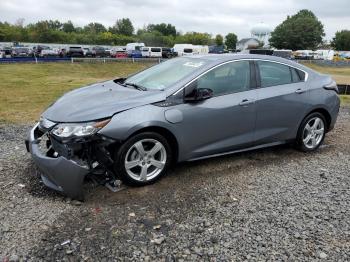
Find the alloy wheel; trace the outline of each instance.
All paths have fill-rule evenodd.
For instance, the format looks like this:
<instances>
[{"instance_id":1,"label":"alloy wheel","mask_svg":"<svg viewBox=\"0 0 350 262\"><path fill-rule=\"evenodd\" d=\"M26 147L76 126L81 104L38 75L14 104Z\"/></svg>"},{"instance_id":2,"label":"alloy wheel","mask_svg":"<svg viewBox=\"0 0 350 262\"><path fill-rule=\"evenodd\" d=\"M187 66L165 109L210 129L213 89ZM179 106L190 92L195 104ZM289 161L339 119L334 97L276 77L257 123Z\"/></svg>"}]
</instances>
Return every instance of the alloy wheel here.
<instances>
[{"instance_id":1,"label":"alloy wheel","mask_svg":"<svg viewBox=\"0 0 350 262\"><path fill-rule=\"evenodd\" d=\"M305 126L303 132L303 143L307 149L313 149L317 147L321 142L325 133L324 121L319 117L314 117L309 120Z\"/></svg>"},{"instance_id":2,"label":"alloy wheel","mask_svg":"<svg viewBox=\"0 0 350 262\"><path fill-rule=\"evenodd\" d=\"M129 176L135 180L140 181L148 181L153 179L161 173L165 167L167 159L167 155L166 150L163 144L155 139L142 139L133 144L129 149L126 154L124 163L125 169Z\"/></svg>"}]
</instances>

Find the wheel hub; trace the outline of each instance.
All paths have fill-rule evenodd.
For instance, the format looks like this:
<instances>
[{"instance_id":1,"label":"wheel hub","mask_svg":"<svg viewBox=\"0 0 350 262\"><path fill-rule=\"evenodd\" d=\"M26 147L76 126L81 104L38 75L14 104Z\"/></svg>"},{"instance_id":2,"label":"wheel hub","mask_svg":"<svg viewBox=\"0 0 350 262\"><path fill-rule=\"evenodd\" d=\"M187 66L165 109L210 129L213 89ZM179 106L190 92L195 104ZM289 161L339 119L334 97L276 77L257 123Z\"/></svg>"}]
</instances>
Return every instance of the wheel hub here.
<instances>
[{"instance_id":1,"label":"wheel hub","mask_svg":"<svg viewBox=\"0 0 350 262\"><path fill-rule=\"evenodd\" d=\"M163 170L165 166L167 157L166 151L164 145L160 142L154 139L144 139L137 142L131 146L126 155L124 163L126 171L130 177L138 181L147 181L152 179L159 175Z\"/></svg>"}]
</instances>

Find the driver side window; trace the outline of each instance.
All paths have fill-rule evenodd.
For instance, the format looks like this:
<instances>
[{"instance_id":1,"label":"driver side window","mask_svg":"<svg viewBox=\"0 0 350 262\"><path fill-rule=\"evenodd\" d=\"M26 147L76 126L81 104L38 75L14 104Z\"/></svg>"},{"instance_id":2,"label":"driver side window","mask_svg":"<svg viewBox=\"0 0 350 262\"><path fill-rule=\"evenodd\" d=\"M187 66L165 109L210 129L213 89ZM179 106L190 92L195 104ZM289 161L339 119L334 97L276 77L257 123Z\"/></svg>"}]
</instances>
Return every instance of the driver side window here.
<instances>
[{"instance_id":1,"label":"driver side window","mask_svg":"<svg viewBox=\"0 0 350 262\"><path fill-rule=\"evenodd\" d=\"M239 61L235 62L231 62L220 66L210 71L196 80L196 89L204 88L208 88L213 90L213 95L216 96L232 93L246 91L250 89L250 66L249 61Z\"/></svg>"}]
</instances>

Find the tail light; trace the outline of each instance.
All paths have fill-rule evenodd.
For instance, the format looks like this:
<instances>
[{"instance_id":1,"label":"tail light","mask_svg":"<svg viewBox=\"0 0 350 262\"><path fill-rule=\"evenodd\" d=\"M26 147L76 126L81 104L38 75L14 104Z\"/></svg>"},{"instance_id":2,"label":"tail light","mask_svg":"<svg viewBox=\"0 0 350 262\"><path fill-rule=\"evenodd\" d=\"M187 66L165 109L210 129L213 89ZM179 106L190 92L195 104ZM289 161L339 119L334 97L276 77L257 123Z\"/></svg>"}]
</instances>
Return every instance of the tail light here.
<instances>
[{"instance_id":1,"label":"tail light","mask_svg":"<svg viewBox=\"0 0 350 262\"><path fill-rule=\"evenodd\" d=\"M338 87L335 81L333 80L332 82L322 87L325 89L328 90L336 91L334 92L339 93Z\"/></svg>"}]
</instances>

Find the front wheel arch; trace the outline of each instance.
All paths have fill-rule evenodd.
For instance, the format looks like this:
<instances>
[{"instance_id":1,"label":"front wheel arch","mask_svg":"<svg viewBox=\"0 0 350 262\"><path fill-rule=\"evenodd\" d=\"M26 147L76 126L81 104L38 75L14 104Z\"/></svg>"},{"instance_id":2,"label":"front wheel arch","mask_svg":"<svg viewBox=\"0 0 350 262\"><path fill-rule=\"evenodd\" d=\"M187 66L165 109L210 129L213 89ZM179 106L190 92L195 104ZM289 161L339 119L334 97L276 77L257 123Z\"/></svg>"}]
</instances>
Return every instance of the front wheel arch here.
<instances>
[{"instance_id":1,"label":"front wheel arch","mask_svg":"<svg viewBox=\"0 0 350 262\"><path fill-rule=\"evenodd\" d=\"M114 167L115 172L119 178L125 183L129 185L138 186L142 186L154 183L156 181L162 177L167 171L172 161L173 157L173 151L167 139L158 133L154 132L139 132L141 133L136 133L123 142L120 147L115 150L113 158L114 158ZM164 162L162 169L160 173L156 173L154 177L148 177L147 180L139 180L136 173L136 179L134 176L133 172L140 172L140 170L134 170L130 175L129 170L135 166L135 167L144 169L145 164L147 166L146 170L153 166L159 166L150 164L152 160L148 157L153 154L149 154L150 150L143 151L147 155L142 155L142 159L137 158L138 163L127 169L125 165L125 162L128 157L130 152L139 141L144 141L144 143L160 142L165 152L166 162ZM154 157L153 160L162 161L159 159ZM142 145L142 150L146 149ZM135 160L130 159L131 163Z\"/></svg>"},{"instance_id":2,"label":"front wheel arch","mask_svg":"<svg viewBox=\"0 0 350 262\"><path fill-rule=\"evenodd\" d=\"M140 133L148 132L152 132L157 133L161 135L167 140L171 147L173 156L172 160L172 164L174 164L176 163L178 159L179 149L179 145L177 140L175 136L172 132L167 129L163 127L155 126L149 126L140 129L134 132L125 139L125 141L134 136Z\"/></svg>"}]
</instances>

